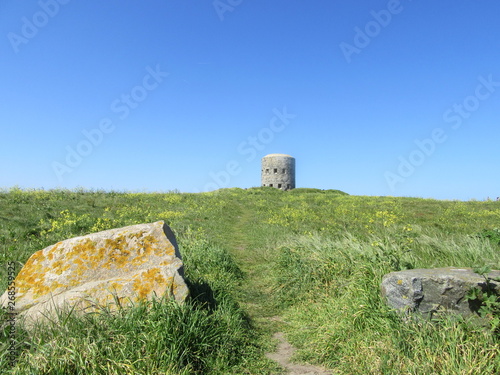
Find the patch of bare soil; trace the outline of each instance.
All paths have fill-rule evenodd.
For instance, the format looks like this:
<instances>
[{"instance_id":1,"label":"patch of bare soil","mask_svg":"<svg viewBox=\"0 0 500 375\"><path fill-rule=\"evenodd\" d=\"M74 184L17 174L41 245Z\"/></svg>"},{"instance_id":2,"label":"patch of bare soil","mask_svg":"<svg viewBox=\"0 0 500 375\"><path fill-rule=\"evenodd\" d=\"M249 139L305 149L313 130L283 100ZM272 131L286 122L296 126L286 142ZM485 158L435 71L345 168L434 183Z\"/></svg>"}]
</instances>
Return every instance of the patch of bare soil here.
<instances>
[{"instance_id":1,"label":"patch of bare soil","mask_svg":"<svg viewBox=\"0 0 500 375\"><path fill-rule=\"evenodd\" d=\"M290 359L296 349L287 342L282 332L278 332L273 335L273 338L279 341L278 347L276 352L272 353L266 353L266 357L277 362L286 369L289 375L333 375L333 373L319 367L311 365L304 365L292 363L291 364Z\"/></svg>"}]
</instances>

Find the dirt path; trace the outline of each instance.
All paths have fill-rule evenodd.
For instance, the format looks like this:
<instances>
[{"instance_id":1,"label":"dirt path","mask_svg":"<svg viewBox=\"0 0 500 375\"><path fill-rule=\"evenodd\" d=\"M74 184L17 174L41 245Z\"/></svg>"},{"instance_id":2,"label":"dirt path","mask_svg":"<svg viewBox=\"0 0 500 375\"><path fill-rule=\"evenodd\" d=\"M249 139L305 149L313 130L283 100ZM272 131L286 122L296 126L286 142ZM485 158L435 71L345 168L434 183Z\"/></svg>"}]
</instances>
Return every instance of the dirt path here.
<instances>
[{"instance_id":1,"label":"dirt path","mask_svg":"<svg viewBox=\"0 0 500 375\"><path fill-rule=\"evenodd\" d=\"M282 332L278 332L273 335L273 338L279 341L278 347L276 352L272 353L267 353L266 355L268 358L277 362L288 371L288 374L293 375L333 375L333 373L318 367L310 365L304 365L292 363L291 364L290 359L296 349L287 342Z\"/></svg>"},{"instance_id":2,"label":"dirt path","mask_svg":"<svg viewBox=\"0 0 500 375\"><path fill-rule=\"evenodd\" d=\"M241 211L232 225L232 235L230 241L233 255L241 268L246 275L246 281L241 290L241 303L249 313L250 316L256 324L263 327L265 326L274 333L272 337L278 341L278 346L276 351L272 353L266 353L266 357L276 362L280 365L291 375L332 375L333 373L319 367L308 365L303 365L292 363L291 358L296 349L289 343L286 340L283 332L279 332L280 327L283 323L279 317L273 315L277 312L268 304L271 299L269 286L266 280L262 275L269 273L268 265L262 263L264 259L258 259L261 255L252 240L249 230L254 219L254 214L241 205Z\"/></svg>"}]
</instances>

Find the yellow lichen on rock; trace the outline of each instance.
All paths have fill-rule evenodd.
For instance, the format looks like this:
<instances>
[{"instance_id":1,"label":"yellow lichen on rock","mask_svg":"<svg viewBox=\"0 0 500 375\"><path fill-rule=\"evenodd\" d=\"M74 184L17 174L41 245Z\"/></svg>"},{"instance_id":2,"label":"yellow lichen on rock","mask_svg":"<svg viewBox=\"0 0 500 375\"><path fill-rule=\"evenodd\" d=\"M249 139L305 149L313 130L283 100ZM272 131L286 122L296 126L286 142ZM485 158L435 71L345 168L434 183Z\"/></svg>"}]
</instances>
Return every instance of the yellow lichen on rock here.
<instances>
[{"instance_id":1,"label":"yellow lichen on rock","mask_svg":"<svg viewBox=\"0 0 500 375\"><path fill-rule=\"evenodd\" d=\"M183 302L188 294L188 289L182 277L181 271L183 266L172 231L160 220L150 224L140 224L118 229L114 229L74 238L59 242L33 254L19 273L15 281L17 288L16 311L32 318L43 315L43 311L66 304L75 304L86 311L97 304L103 304L109 307L117 301L134 301L155 296L170 295L178 301ZM0 299L1 306L7 302L7 292Z\"/></svg>"},{"instance_id":2,"label":"yellow lichen on rock","mask_svg":"<svg viewBox=\"0 0 500 375\"><path fill-rule=\"evenodd\" d=\"M165 284L166 281L164 277L161 273L159 268L153 268L147 271L146 271L139 275L134 281L133 285L133 289L138 295L140 299L146 298L149 295L155 290L155 286Z\"/></svg>"}]
</instances>

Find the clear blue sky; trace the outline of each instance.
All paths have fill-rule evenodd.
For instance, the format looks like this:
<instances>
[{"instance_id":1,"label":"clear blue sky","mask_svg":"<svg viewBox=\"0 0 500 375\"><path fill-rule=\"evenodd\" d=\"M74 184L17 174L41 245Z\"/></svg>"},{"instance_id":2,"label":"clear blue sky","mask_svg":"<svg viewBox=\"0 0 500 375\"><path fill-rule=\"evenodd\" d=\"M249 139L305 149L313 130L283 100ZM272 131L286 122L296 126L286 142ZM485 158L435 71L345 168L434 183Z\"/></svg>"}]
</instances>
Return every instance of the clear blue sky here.
<instances>
[{"instance_id":1,"label":"clear blue sky","mask_svg":"<svg viewBox=\"0 0 500 375\"><path fill-rule=\"evenodd\" d=\"M217 187L251 187L260 185L260 158L269 153L285 153L296 157L297 186L341 190L354 195L387 195L469 200L500 197L500 21L500 3L496 0L389 1L283 0L118 0L57 0L23 1L5 0L0 3L0 125L0 187L45 188L88 188L113 190L164 191L174 189L187 192L212 190Z\"/></svg>"}]
</instances>

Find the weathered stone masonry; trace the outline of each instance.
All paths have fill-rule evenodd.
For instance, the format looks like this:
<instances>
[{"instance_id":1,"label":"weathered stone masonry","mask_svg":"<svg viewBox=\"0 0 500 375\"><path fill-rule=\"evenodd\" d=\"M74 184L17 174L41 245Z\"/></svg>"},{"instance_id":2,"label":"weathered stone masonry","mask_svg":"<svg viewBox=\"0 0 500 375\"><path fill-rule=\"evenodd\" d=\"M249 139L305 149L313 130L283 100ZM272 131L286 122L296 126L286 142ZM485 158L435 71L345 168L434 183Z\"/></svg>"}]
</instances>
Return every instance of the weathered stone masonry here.
<instances>
[{"instance_id":1,"label":"weathered stone masonry","mask_svg":"<svg viewBox=\"0 0 500 375\"><path fill-rule=\"evenodd\" d=\"M292 156L283 154L269 154L262 158L261 182L262 186L268 186L277 188L283 190L295 189L295 160Z\"/></svg>"}]
</instances>

